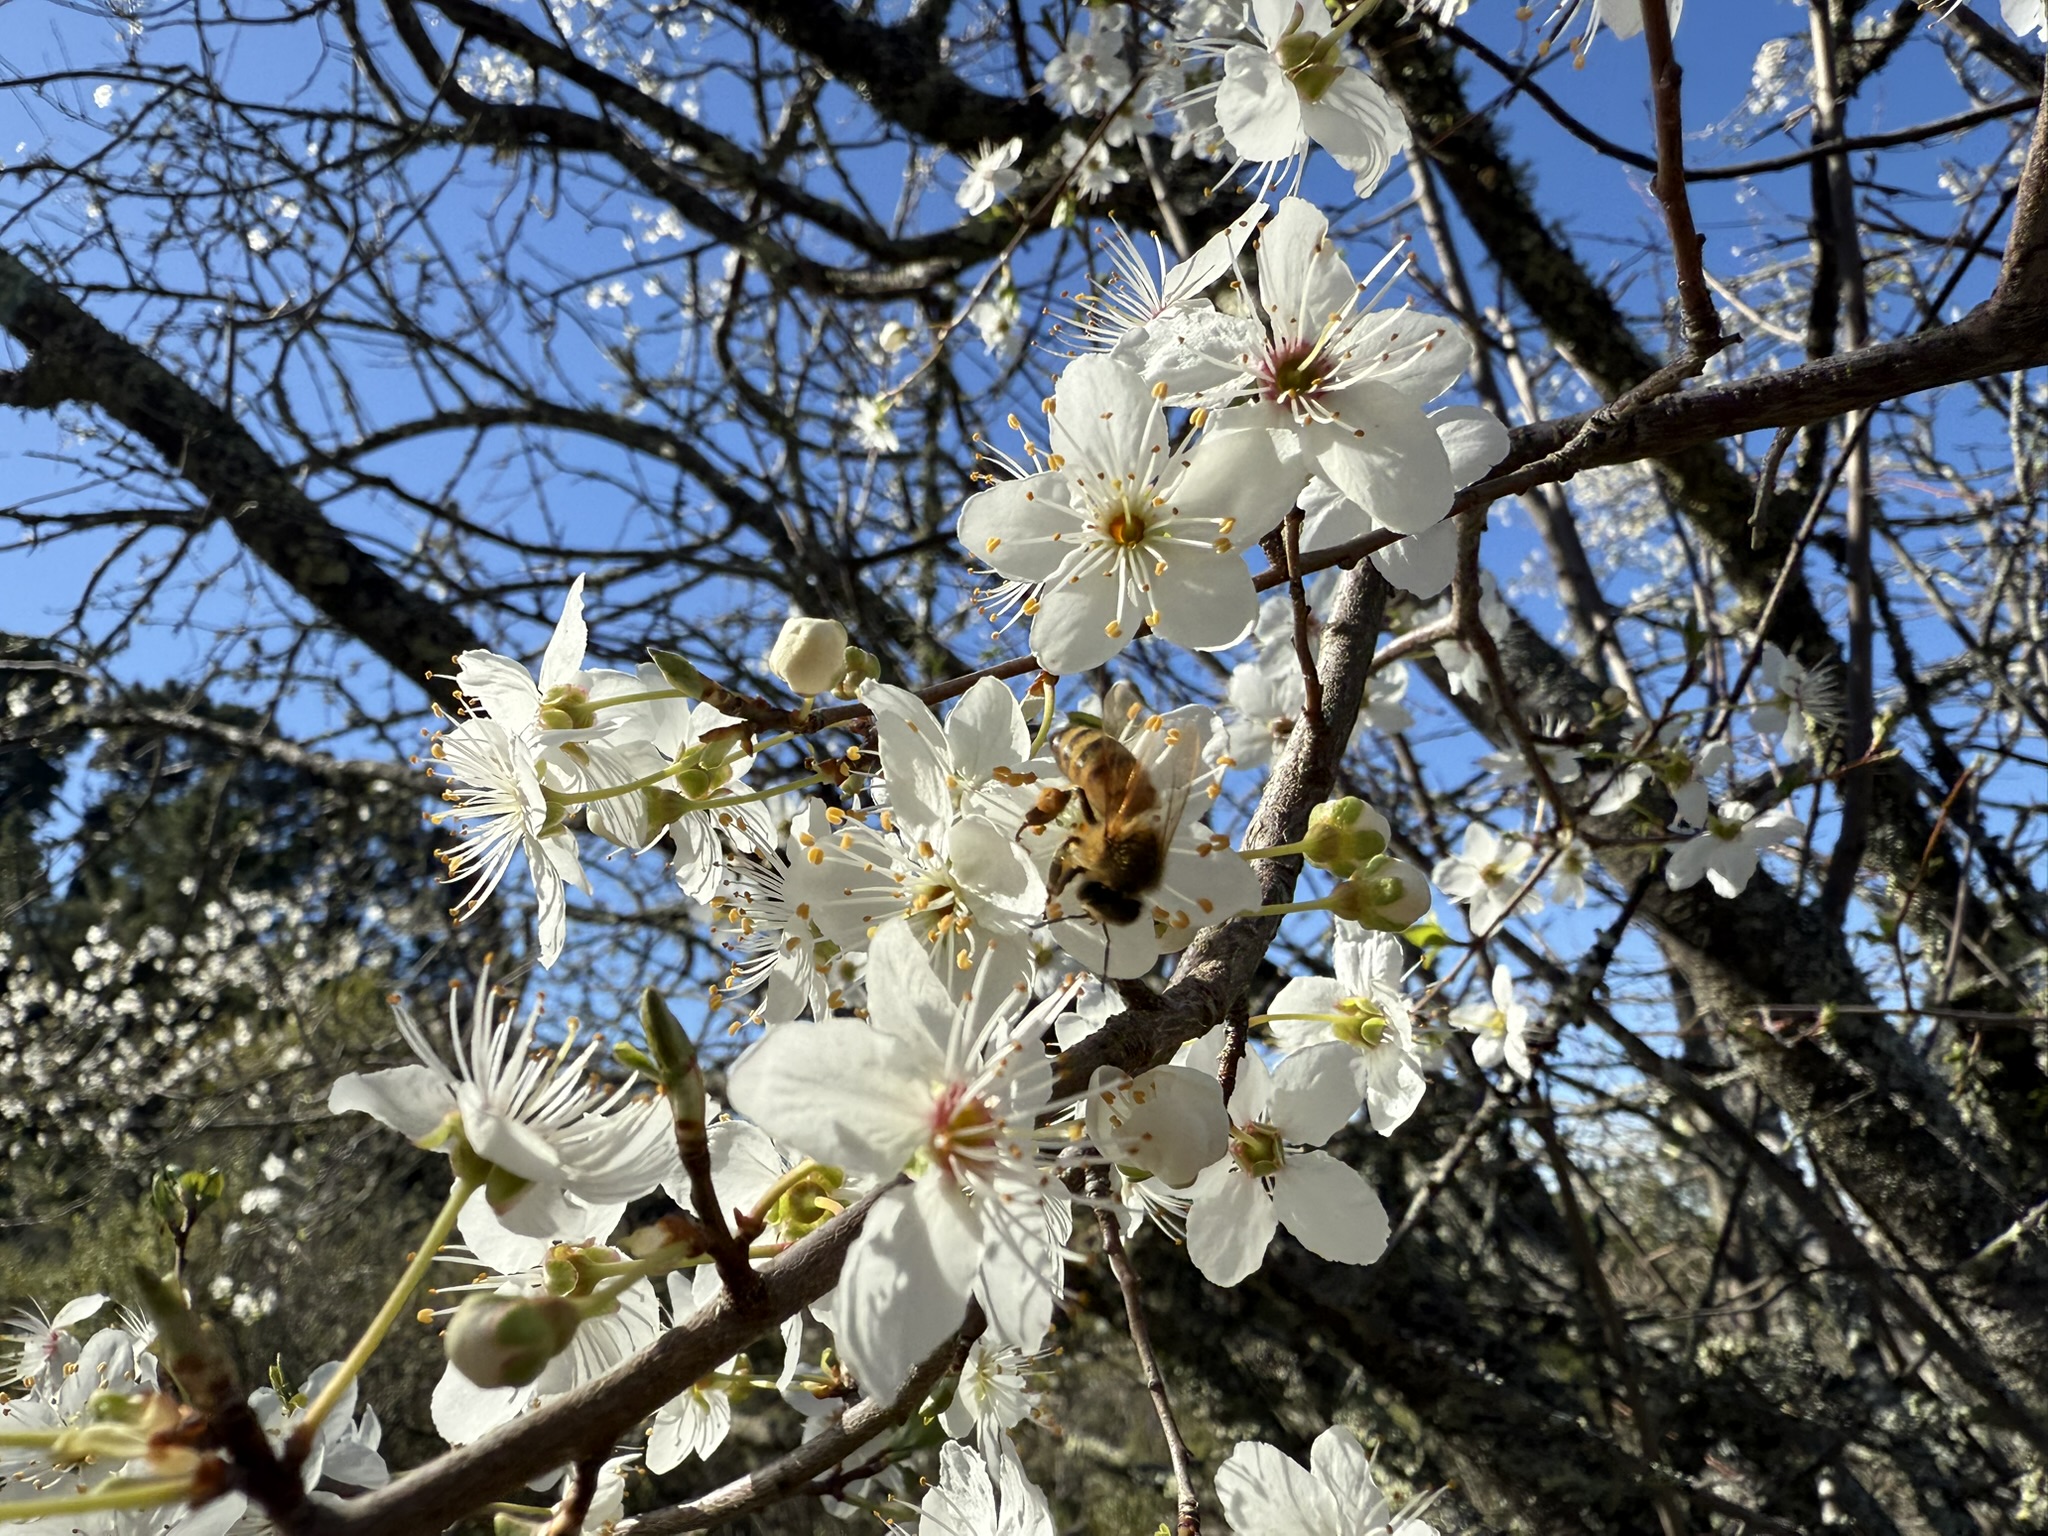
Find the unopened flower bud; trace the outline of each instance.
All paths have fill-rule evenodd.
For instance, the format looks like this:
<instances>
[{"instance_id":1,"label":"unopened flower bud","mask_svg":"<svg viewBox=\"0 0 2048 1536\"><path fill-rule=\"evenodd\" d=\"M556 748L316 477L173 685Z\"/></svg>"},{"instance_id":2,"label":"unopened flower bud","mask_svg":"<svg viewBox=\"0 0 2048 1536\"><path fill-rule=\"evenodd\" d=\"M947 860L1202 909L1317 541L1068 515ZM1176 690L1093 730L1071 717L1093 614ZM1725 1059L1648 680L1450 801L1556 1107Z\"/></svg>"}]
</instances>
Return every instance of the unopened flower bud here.
<instances>
[{"instance_id":1,"label":"unopened flower bud","mask_svg":"<svg viewBox=\"0 0 2048 1536\"><path fill-rule=\"evenodd\" d=\"M668 1097L672 1114L679 1123L702 1125L707 1109L704 1079L695 1046L658 991L650 987L643 992L639 1016L650 1056L657 1069L655 1076Z\"/></svg>"},{"instance_id":2,"label":"unopened flower bud","mask_svg":"<svg viewBox=\"0 0 2048 1536\"><path fill-rule=\"evenodd\" d=\"M1376 931L1399 933L1421 919L1430 909L1432 894L1427 877L1413 865L1399 859L1380 857L1363 867L1333 893L1332 908L1339 915Z\"/></svg>"},{"instance_id":3,"label":"unopened flower bud","mask_svg":"<svg viewBox=\"0 0 2048 1536\"><path fill-rule=\"evenodd\" d=\"M649 655L668 685L691 698L702 698L708 686L707 680L695 666L680 654L659 649L650 649Z\"/></svg>"},{"instance_id":4,"label":"unopened flower bud","mask_svg":"<svg viewBox=\"0 0 2048 1536\"><path fill-rule=\"evenodd\" d=\"M796 695L810 698L831 691L846 669L847 630L837 620L792 617L786 621L767 658L768 669L785 682Z\"/></svg>"},{"instance_id":5,"label":"unopened flower bud","mask_svg":"<svg viewBox=\"0 0 2048 1536\"><path fill-rule=\"evenodd\" d=\"M1359 797L1346 797L1313 808L1302 850L1309 863L1347 879L1361 866L1385 853L1390 826L1384 817Z\"/></svg>"},{"instance_id":6,"label":"unopened flower bud","mask_svg":"<svg viewBox=\"0 0 2048 1536\"><path fill-rule=\"evenodd\" d=\"M457 1310L443 1338L447 1360L477 1387L526 1386L538 1378L549 1362L568 1348L581 1322L581 1313L573 1303L561 1297L472 1296Z\"/></svg>"},{"instance_id":7,"label":"unopened flower bud","mask_svg":"<svg viewBox=\"0 0 2048 1536\"><path fill-rule=\"evenodd\" d=\"M832 691L837 697L852 699L858 696L859 688L866 682L880 679L881 660L871 652L849 644L844 653L844 672Z\"/></svg>"},{"instance_id":8,"label":"unopened flower bud","mask_svg":"<svg viewBox=\"0 0 2048 1536\"><path fill-rule=\"evenodd\" d=\"M891 319L883 325L877 337L877 344L883 353L892 356L902 351L910 345L914 338L912 331L903 322Z\"/></svg>"}]
</instances>

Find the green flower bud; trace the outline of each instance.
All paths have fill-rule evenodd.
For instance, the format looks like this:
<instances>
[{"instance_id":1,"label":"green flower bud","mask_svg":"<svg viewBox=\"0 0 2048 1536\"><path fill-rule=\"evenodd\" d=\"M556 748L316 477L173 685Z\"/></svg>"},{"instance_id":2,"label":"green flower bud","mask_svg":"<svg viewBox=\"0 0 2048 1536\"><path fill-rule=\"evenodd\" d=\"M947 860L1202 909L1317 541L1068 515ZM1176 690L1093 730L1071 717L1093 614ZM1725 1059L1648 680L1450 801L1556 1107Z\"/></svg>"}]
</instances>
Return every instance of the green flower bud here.
<instances>
[{"instance_id":1,"label":"green flower bud","mask_svg":"<svg viewBox=\"0 0 2048 1536\"><path fill-rule=\"evenodd\" d=\"M867 681L878 680L881 674L881 664L878 656L861 648L849 645L844 652L844 672L832 691L838 697L851 700L857 697L860 686Z\"/></svg>"},{"instance_id":2,"label":"green flower bud","mask_svg":"<svg viewBox=\"0 0 2048 1536\"><path fill-rule=\"evenodd\" d=\"M1369 862L1334 892L1331 901L1333 911L1368 928L1397 934L1422 918L1430 909L1432 893L1426 876L1414 866L1398 859L1381 857Z\"/></svg>"},{"instance_id":3,"label":"green flower bud","mask_svg":"<svg viewBox=\"0 0 2048 1536\"><path fill-rule=\"evenodd\" d=\"M768 1224L780 1228L793 1238L805 1235L843 1212L845 1204L835 1197L846 1177L840 1168L820 1164L805 1179L789 1188L765 1214Z\"/></svg>"},{"instance_id":4,"label":"green flower bud","mask_svg":"<svg viewBox=\"0 0 2048 1536\"><path fill-rule=\"evenodd\" d=\"M658 992L650 987L643 992L640 1008L640 1021L656 1071L652 1074L669 1098L672 1115L679 1123L702 1125L707 1109L704 1080L695 1045Z\"/></svg>"},{"instance_id":5,"label":"green flower bud","mask_svg":"<svg viewBox=\"0 0 2048 1536\"><path fill-rule=\"evenodd\" d=\"M1342 878L1349 878L1361 865L1385 853L1390 827L1385 818L1359 797L1346 797L1313 808L1303 846L1306 859L1313 865L1328 870Z\"/></svg>"},{"instance_id":6,"label":"green flower bud","mask_svg":"<svg viewBox=\"0 0 2048 1536\"><path fill-rule=\"evenodd\" d=\"M187 1230L207 1209L221 1199L225 1191L224 1175L218 1169L186 1170L168 1164L154 1179L150 1197L153 1211L163 1224L175 1232Z\"/></svg>"},{"instance_id":7,"label":"green flower bud","mask_svg":"<svg viewBox=\"0 0 2048 1536\"><path fill-rule=\"evenodd\" d=\"M454 1315L444 1336L445 1357L468 1379L479 1387L525 1386L537 1379L549 1362L569 1347L582 1318L576 1305L558 1296L520 1297L474 1295L467 1299Z\"/></svg>"},{"instance_id":8,"label":"green flower bud","mask_svg":"<svg viewBox=\"0 0 2048 1536\"><path fill-rule=\"evenodd\" d=\"M690 698L703 698L709 683L697 668L680 654L659 649L650 649L649 655L668 685Z\"/></svg>"}]
</instances>

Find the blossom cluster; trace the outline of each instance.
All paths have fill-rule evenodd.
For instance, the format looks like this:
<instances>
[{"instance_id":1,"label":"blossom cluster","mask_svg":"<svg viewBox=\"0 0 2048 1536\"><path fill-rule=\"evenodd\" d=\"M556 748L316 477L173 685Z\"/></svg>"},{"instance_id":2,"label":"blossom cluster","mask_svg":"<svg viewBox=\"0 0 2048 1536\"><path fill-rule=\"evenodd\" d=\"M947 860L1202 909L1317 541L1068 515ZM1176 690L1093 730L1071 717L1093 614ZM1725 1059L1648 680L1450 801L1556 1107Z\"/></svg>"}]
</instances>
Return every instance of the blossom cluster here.
<instances>
[{"instance_id":1,"label":"blossom cluster","mask_svg":"<svg viewBox=\"0 0 2048 1536\"><path fill-rule=\"evenodd\" d=\"M368 1116L449 1163L448 1200L393 1296L403 1302L438 1264L447 1365L430 1405L440 1434L461 1446L606 1374L826 1225L858 1222L833 1287L783 1323L774 1368L732 1357L653 1412L602 1475L585 1521L618 1516L630 1464L663 1474L720 1448L741 1392L773 1391L818 1434L855 1398L893 1401L974 1314L985 1328L925 1410L947 1437L915 1512L929 1533L1049 1533L1053 1518L1016 1454L1086 1217L1168 1234L1210 1284L1235 1287L1260 1270L1280 1230L1323 1262L1372 1265L1394 1238L1382 1196L1347 1156L1367 1136L1396 1137L1445 1065L1530 1079L1542 1053L1538 1012L1484 945L1510 919L1587 900L1594 837L1655 848L1668 888L1736 895L1803 825L1762 789L1733 792L1732 720L1616 708L1593 728L1536 720L1481 766L1505 795L1539 782L1557 821L1509 832L1474 819L1425 875L1384 817L1354 798L1319 807L1299 844L1237 848L1212 814L1225 771L1278 761L1307 709L1332 575L1260 604L1287 564L1273 549L1366 558L1418 608L1453 585L1461 550L1453 503L1507 454L1507 429L1483 408L1445 403L1472 360L1464 330L1394 299L1400 253L1358 271L1299 186L1307 156L1324 152L1369 196L1407 146L1407 127L1348 38L1370 4L1191 0L1161 29L1114 3L1083 7L1043 74L1047 100L1095 128L1062 144L1060 173L1083 200L1119 184L1116 150L1163 118L1178 150L1247 171L1248 205L1179 260L1114 236L1111 280L1077 300L1062 329L1074 352L1014 455L992 450L954 528L996 628L1024 627L1040 677L1021 694L997 675L921 694L890 680L833 618L793 618L765 660L792 703L741 698L668 651L626 669L591 666L582 577L571 585L537 668L481 648L454 659L463 708L431 748L461 839L443 858L468 915L522 870L536 897L536 959L551 968L570 945L570 888L591 896L593 856L658 857L732 958L707 1011L743 1005L748 1036L714 1102L686 1030L651 994L625 1079L606 1075L602 1040L554 1024L487 974L436 1017L395 1009L412 1063L334 1081L329 1110ZM102 1298L85 1298L23 1331L18 1395L0 1405L0 1507L99 1476L160 1482L186 1536L255 1529L262 1516L160 1431L175 1413L139 1323L82 1332ZM1204 932L1245 917L1330 911L1329 974L1288 977L1233 1034L1221 1023L1156 1065L1072 1081L1062 1066ZM1263 1443L1241 1443L1217 1471L1216 1494L1239 1536L1430 1536L1421 1500L1396 1513L1355 1435L1332 1427L1302 1467ZM355 1414L355 1356L286 1395L281 1379L249 1403L310 1494L385 1481L374 1413ZM1832 679L1759 641L1747 724L1772 754L1803 764L1834 720ZM1497 588L1466 568L1425 661L1476 711L1498 684L1488 656L1516 622ZM1139 644L1238 655L1222 713L1195 702L1151 706L1125 681L1077 691ZM967 216L989 215L1040 173L1014 141L982 147L955 194ZM1353 741L1407 730L1409 671L1392 664L1368 683ZM1267 904L1253 863L1299 855L1331 881L1328 897ZM1433 889L1465 907L1472 965L1437 968ZM914 1512L895 1467L844 1492L897 1516ZM870 453L899 446L881 399L853 412ZM1587 29L1639 30L1626 0L1592 0ZM814 753L794 780L778 769L801 739ZM888 356L909 345L902 325L874 342Z\"/></svg>"}]
</instances>

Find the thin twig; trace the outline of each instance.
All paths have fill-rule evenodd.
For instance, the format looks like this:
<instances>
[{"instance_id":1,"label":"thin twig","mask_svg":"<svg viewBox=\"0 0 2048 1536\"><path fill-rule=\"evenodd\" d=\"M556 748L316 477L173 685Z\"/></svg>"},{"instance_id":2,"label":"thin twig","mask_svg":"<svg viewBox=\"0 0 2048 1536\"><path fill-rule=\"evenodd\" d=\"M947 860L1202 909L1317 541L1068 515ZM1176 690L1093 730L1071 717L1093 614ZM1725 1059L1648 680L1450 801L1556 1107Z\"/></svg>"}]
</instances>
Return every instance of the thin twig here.
<instances>
[{"instance_id":1,"label":"thin twig","mask_svg":"<svg viewBox=\"0 0 2048 1536\"><path fill-rule=\"evenodd\" d=\"M1682 70L1675 59L1667 0L1641 0L1643 27L1653 85L1657 170L1651 182L1671 236L1681 315L1682 334L1689 358L1703 368L1706 361L1730 343L1722 332L1702 264L1704 239L1697 231L1686 191L1683 158Z\"/></svg>"},{"instance_id":2,"label":"thin twig","mask_svg":"<svg viewBox=\"0 0 2048 1536\"><path fill-rule=\"evenodd\" d=\"M986 1328L978 1304L971 1304L963 1329L925 1359L891 1400L865 1399L844 1410L838 1424L771 1462L688 1503L649 1512L617 1524L612 1536L672 1536L722 1525L807 1492L812 1480L879 1436L907 1421L944 1377L960 1368L972 1343Z\"/></svg>"},{"instance_id":3,"label":"thin twig","mask_svg":"<svg viewBox=\"0 0 2048 1536\"><path fill-rule=\"evenodd\" d=\"M1196 1488L1194 1464L1175 1419L1163 1373L1153 1350L1144 1314L1139 1280L1127 1257L1117 1216L1106 1201L1095 1209L1106 1257L1119 1286L1127 1316L1127 1326L1166 1445L1176 1485L1176 1536L1200 1536L1200 1498ZM1098 1170L1095 1176L1101 1194L1107 1194L1107 1176Z\"/></svg>"}]
</instances>

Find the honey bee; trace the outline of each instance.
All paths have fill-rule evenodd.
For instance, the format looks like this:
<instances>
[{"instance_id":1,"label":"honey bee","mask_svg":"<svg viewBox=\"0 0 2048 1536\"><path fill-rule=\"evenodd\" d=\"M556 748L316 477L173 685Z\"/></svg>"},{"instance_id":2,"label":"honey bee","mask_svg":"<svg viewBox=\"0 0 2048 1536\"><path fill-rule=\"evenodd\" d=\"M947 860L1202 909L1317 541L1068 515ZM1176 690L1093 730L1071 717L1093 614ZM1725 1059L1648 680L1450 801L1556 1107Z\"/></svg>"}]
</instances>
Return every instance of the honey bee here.
<instances>
[{"instance_id":1,"label":"honey bee","mask_svg":"<svg viewBox=\"0 0 2048 1536\"><path fill-rule=\"evenodd\" d=\"M1161 882L1169 848L1188 800L1191 762L1177 761L1189 746L1177 731L1139 732L1135 750L1102 726L1073 725L1062 732L1054 743L1054 753L1072 788L1046 787L1025 819L1026 827L1045 828L1077 803L1080 820L1053 858L1046 883L1055 900L1072 885L1075 899L1088 914L1105 925L1126 926L1139 920L1147 908L1143 898Z\"/></svg>"}]
</instances>

